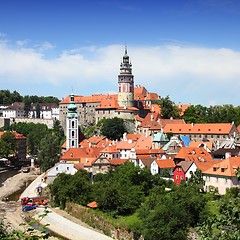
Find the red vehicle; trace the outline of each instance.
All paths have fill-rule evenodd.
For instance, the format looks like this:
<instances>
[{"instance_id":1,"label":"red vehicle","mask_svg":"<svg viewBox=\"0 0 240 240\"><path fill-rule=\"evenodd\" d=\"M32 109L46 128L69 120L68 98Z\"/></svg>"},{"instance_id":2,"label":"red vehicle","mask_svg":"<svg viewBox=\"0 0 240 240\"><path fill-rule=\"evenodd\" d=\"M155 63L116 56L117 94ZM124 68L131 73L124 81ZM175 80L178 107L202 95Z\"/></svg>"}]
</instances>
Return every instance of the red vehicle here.
<instances>
[{"instance_id":1,"label":"red vehicle","mask_svg":"<svg viewBox=\"0 0 240 240\"><path fill-rule=\"evenodd\" d=\"M42 205L46 205L48 203L48 199L45 197L34 197L28 198L30 197L25 197L21 199L21 205L35 206Z\"/></svg>"}]
</instances>

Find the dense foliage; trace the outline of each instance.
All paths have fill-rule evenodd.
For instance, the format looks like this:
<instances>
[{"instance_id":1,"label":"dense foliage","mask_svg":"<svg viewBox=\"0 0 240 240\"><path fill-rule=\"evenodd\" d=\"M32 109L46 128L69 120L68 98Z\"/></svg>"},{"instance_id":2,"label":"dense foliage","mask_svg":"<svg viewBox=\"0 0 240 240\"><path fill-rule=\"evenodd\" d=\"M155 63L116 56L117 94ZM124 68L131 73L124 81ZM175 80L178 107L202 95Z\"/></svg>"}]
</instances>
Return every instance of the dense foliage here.
<instances>
[{"instance_id":1,"label":"dense foliage","mask_svg":"<svg viewBox=\"0 0 240 240\"><path fill-rule=\"evenodd\" d=\"M53 129L49 129L45 124L25 123L15 123L9 126L7 130L16 131L22 134L27 137L27 145L28 153L36 158L38 158L38 162L40 166L42 171L44 171L53 166L59 159L61 150L60 147L65 139L64 133L62 128L60 125L59 121L55 121L54 124Z\"/></svg>"},{"instance_id":2,"label":"dense foliage","mask_svg":"<svg viewBox=\"0 0 240 240\"><path fill-rule=\"evenodd\" d=\"M160 100L158 100L158 104L160 105L161 109L161 117L164 119L171 119L169 118L179 119L180 117L180 109L176 106L174 102L170 100L169 96L168 96L164 98L160 98Z\"/></svg>"},{"instance_id":3,"label":"dense foliage","mask_svg":"<svg viewBox=\"0 0 240 240\"><path fill-rule=\"evenodd\" d=\"M199 230L200 235L201 239L222 240L228 239L229 240L240 240L240 188L230 188L227 192L219 201L217 214L212 214L204 221Z\"/></svg>"},{"instance_id":4,"label":"dense foliage","mask_svg":"<svg viewBox=\"0 0 240 240\"><path fill-rule=\"evenodd\" d=\"M55 203L65 209L65 205L67 201L85 205L86 204L92 200L92 186L87 172L83 170L79 170L75 175L69 175L62 173L55 179L53 183L50 187L51 194L53 195Z\"/></svg>"},{"instance_id":5,"label":"dense foliage","mask_svg":"<svg viewBox=\"0 0 240 240\"><path fill-rule=\"evenodd\" d=\"M0 139L0 157L7 158L11 156L9 155L14 155L16 150L16 143L14 134L9 131L6 131L2 136Z\"/></svg>"},{"instance_id":6,"label":"dense foliage","mask_svg":"<svg viewBox=\"0 0 240 240\"><path fill-rule=\"evenodd\" d=\"M30 95L22 96L16 91L11 92L8 90L0 90L0 104L4 104L9 105L15 102L34 103L54 103L59 104L59 99L55 97L51 96L43 97L45 96L40 96L40 97L35 95L29 96Z\"/></svg>"},{"instance_id":7,"label":"dense foliage","mask_svg":"<svg viewBox=\"0 0 240 240\"><path fill-rule=\"evenodd\" d=\"M176 240L183 240L187 239L187 235L189 228L196 226L205 215L205 210L206 200L203 194L199 193L198 189L184 184L179 187L175 187L172 191L168 192L164 191L164 189L159 187L152 190L147 200L139 211L139 216L142 222L140 226L140 231L146 240Z\"/></svg>"},{"instance_id":8,"label":"dense foliage","mask_svg":"<svg viewBox=\"0 0 240 240\"><path fill-rule=\"evenodd\" d=\"M235 122L236 125L240 125L240 106L235 107L232 105L213 106L207 107L200 105L193 105L186 109L184 113L183 118L187 123L228 123Z\"/></svg>"},{"instance_id":9,"label":"dense foliage","mask_svg":"<svg viewBox=\"0 0 240 240\"><path fill-rule=\"evenodd\" d=\"M142 169L133 165L133 163L128 162L105 174L98 174L94 177L92 185L87 172L81 171L72 176L61 174L54 181L50 188L53 198L57 204L64 207L66 202L69 201L81 204L86 204L91 201L96 201L100 210L116 218L120 216L127 216L137 212L138 217L138 221L129 228L139 235L143 235L145 239L158 240L187 239L188 232L190 227L195 227L201 222L205 220L208 213L206 206L207 199L204 194L199 191L201 188L199 173L196 177L194 181L188 184L182 184L178 187L174 187L172 181L171 183L164 180L158 175L151 175L150 170L146 168ZM171 187L171 191L166 191L165 187Z\"/></svg>"},{"instance_id":10,"label":"dense foliage","mask_svg":"<svg viewBox=\"0 0 240 240\"><path fill-rule=\"evenodd\" d=\"M111 119L104 119L99 123L100 129L101 134L112 140L120 139L123 135L124 132L126 132L126 129L124 125L124 120L120 118L115 117Z\"/></svg>"}]
</instances>

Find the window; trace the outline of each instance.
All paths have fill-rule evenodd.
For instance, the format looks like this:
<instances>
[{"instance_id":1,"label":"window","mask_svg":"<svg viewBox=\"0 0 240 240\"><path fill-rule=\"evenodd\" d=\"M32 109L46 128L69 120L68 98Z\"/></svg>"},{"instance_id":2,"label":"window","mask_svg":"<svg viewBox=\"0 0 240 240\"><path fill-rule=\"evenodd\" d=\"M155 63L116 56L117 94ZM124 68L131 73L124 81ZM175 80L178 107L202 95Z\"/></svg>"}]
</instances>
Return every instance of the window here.
<instances>
[{"instance_id":1,"label":"window","mask_svg":"<svg viewBox=\"0 0 240 240\"><path fill-rule=\"evenodd\" d=\"M69 167L67 167L67 170L69 170Z\"/></svg>"},{"instance_id":2,"label":"window","mask_svg":"<svg viewBox=\"0 0 240 240\"><path fill-rule=\"evenodd\" d=\"M76 127L75 126L75 122L73 120L72 122L72 128Z\"/></svg>"},{"instance_id":3,"label":"window","mask_svg":"<svg viewBox=\"0 0 240 240\"><path fill-rule=\"evenodd\" d=\"M176 179L179 179L179 177L180 176L176 175Z\"/></svg>"},{"instance_id":4,"label":"window","mask_svg":"<svg viewBox=\"0 0 240 240\"><path fill-rule=\"evenodd\" d=\"M74 137L75 133L76 132L72 131L72 137Z\"/></svg>"}]
</instances>

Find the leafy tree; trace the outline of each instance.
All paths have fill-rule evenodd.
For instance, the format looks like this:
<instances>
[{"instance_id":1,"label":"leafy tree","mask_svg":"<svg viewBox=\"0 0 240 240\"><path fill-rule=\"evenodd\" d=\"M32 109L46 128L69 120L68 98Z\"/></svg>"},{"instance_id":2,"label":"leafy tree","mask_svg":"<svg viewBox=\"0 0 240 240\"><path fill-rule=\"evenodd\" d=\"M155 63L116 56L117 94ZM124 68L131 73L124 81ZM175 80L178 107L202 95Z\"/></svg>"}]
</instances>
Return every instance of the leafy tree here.
<instances>
[{"instance_id":1,"label":"leafy tree","mask_svg":"<svg viewBox=\"0 0 240 240\"><path fill-rule=\"evenodd\" d=\"M207 122L207 107L205 107L201 105L191 105L190 107L186 109L183 115L183 119L188 123L203 123Z\"/></svg>"},{"instance_id":2,"label":"leafy tree","mask_svg":"<svg viewBox=\"0 0 240 240\"><path fill-rule=\"evenodd\" d=\"M36 108L36 118L40 118L40 105L37 101Z\"/></svg>"},{"instance_id":3,"label":"leafy tree","mask_svg":"<svg viewBox=\"0 0 240 240\"><path fill-rule=\"evenodd\" d=\"M101 122L101 134L105 136L110 139L114 140L119 139L121 138L124 132L126 132L126 130L124 126L124 122L123 119L115 117L111 119L103 119Z\"/></svg>"},{"instance_id":4,"label":"leafy tree","mask_svg":"<svg viewBox=\"0 0 240 240\"><path fill-rule=\"evenodd\" d=\"M161 187L155 187L150 193L149 197L142 207L138 213L141 223L140 229L142 234L146 240L150 239L151 240L170 240L187 239L187 235L189 227L193 227L197 225L202 219L203 213L205 209L206 199L195 189L185 185L180 185L179 187L175 187L172 191L168 192L164 192L164 189Z\"/></svg>"},{"instance_id":5,"label":"leafy tree","mask_svg":"<svg viewBox=\"0 0 240 240\"><path fill-rule=\"evenodd\" d=\"M55 203L65 209L65 205L67 201L75 202L76 203L85 205L86 204L90 201L92 201L92 186L89 179L88 174L85 170L80 170L74 175L70 175L63 173L59 174L57 178L54 180L52 185L50 185L50 191L54 198Z\"/></svg>"},{"instance_id":6,"label":"leafy tree","mask_svg":"<svg viewBox=\"0 0 240 240\"><path fill-rule=\"evenodd\" d=\"M45 172L48 169L54 166L54 164L58 162L60 157L60 153L61 151L59 143L60 141L58 136L52 132L48 132L42 140L41 140L38 153L38 162L40 166L41 172Z\"/></svg>"},{"instance_id":7,"label":"leafy tree","mask_svg":"<svg viewBox=\"0 0 240 240\"><path fill-rule=\"evenodd\" d=\"M180 118L180 111L178 107L176 106L174 102L170 100L169 96L168 96L164 98L160 98L160 100L158 102L161 108L161 117L164 119L168 119L172 118L176 119Z\"/></svg>"},{"instance_id":8,"label":"leafy tree","mask_svg":"<svg viewBox=\"0 0 240 240\"><path fill-rule=\"evenodd\" d=\"M31 101L29 96L27 95L23 97L25 98L23 100L24 104L24 117L28 117L29 115L29 114L31 107Z\"/></svg>"},{"instance_id":9,"label":"leafy tree","mask_svg":"<svg viewBox=\"0 0 240 240\"><path fill-rule=\"evenodd\" d=\"M201 226L199 230L200 239L223 240L227 239L230 240L236 240L240 239L240 192L239 188L233 188L228 190L226 194L220 199L219 204L219 212L217 215L209 216Z\"/></svg>"},{"instance_id":10,"label":"leafy tree","mask_svg":"<svg viewBox=\"0 0 240 240\"><path fill-rule=\"evenodd\" d=\"M60 124L60 122L61 121L58 120L54 121L54 122L52 131L58 136L59 140L59 145L62 145L65 140L65 137L63 128Z\"/></svg>"},{"instance_id":11,"label":"leafy tree","mask_svg":"<svg viewBox=\"0 0 240 240\"><path fill-rule=\"evenodd\" d=\"M187 183L191 186L197 188L200 192L204 192L204 188L205 182L203 179L202 173L200 169L198 169L193 173L194 172L189 173L191 174L191 177L189 178Z\"/></svg>"},{"instance_id":12,"label":"leafy tree","mask_svg":"<svg viewBox=\"0 0 240 240\"><path fill-rule=\"evenodd\" d=\"M3 157L7 158L11 155L14 155L16 151L16 143L14 134L9 131L6 131L2 136L0 139L0 156Z\"/></svg>"}]
</instances>

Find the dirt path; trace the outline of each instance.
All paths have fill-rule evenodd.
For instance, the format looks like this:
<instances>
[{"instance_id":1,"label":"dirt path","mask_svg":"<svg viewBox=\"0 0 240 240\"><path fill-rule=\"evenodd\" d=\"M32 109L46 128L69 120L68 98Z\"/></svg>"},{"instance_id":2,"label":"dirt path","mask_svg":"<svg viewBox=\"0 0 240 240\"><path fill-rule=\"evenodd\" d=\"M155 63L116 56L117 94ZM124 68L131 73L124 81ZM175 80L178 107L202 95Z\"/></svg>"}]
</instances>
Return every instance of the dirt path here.
<instances>
[{"instance_id":1,"label":"dirt path","mask_svg":"<svg viewBox=\"0 0 240 240\"><path fill-rule=\"evenodd\" d=\"M110 240L113 239L103 234L92 229L84 223L63 211L59 209L48 209L51 211L39 222L44 225L49 224L48 228L52 231L68 239L75 240ZM30 173L20 173L9 179L5 182L3 187L0 188L0 199L1 199L13 193L19 189L22 185L26 181L31 178L35 179L25 190L22 194L21 197L27 196L32 197L36 196L36 187L42 184L41 180L42 176L33 175ZM39 215L43 214L44 208L38 208L35 210L26 213L21 211L21 207L19 202L12 206L8 203L0 202L0 211L2 206L2 214L4 214L5 220L9 225L11 229L18 229L23 231L26 229L22 226L18 225L22 223L29 213L32 216L37 219ZM59 238L52 237L49 239L57 239Z\"/></svg>"}]
</instances>

